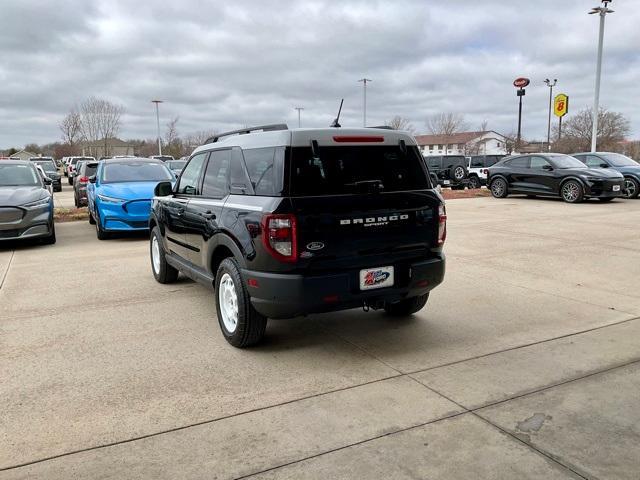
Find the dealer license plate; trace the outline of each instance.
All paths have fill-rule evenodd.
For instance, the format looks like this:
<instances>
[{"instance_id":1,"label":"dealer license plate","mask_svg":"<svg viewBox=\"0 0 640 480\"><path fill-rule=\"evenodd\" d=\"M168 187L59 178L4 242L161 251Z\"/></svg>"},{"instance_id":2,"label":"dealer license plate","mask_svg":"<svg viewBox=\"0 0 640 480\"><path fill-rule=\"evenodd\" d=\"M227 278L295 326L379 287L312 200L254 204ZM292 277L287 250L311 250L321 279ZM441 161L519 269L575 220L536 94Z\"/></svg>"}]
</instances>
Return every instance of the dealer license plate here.
<instances>
[{"instance_id":1,"label":"dealer license plate","mask_svg":"<svg viewBox=\"0 0 640 480\"><path fill-rule=\"evenodd\" d=\"M443 185L448 185L450 184L450 180L443 180Z\"/></svg>"},{"instance_id":2,"label":"dealer license plate","mask_svg":"<svg viewBox=\"0 0 640 480\"><path fill-rule=\"evenodd\" d=\"M381 288L393 286L394 282L394 266L387 266L385 267L380 267L361 270L359 275L360 283L360 289L365 290Z\"/></svg>"}]
</instances>

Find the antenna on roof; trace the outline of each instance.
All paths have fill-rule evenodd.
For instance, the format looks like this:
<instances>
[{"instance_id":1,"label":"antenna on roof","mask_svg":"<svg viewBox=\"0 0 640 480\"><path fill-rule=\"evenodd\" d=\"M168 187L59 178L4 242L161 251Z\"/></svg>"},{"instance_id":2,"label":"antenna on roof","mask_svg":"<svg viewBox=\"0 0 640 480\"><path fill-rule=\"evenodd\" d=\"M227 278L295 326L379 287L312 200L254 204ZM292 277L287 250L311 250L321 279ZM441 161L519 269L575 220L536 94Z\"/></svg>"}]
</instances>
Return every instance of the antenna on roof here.
<instances>
[{"instance_id":1,"label":"antenna on roof","mask_svg":"<svg viewBox=\"0 0 640 480\"><path fill-rule=\"evenodd\" d=\"M329 126L332 127L338 128L342 126L339 123L339 119L341 112L342 107L343 105L344 99L341 99L341 101L337 117L335 119L331 125Z\"/></svg>"}]
</instances>

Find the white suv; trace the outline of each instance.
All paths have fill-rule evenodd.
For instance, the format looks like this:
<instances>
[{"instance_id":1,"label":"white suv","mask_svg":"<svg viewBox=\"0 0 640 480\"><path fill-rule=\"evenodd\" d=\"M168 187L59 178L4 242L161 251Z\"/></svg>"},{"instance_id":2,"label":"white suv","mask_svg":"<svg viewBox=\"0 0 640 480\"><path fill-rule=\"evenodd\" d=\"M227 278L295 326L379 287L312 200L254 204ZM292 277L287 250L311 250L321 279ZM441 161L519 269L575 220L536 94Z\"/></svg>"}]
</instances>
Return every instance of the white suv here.
<instances>
[{"instance_id":1,"label":"white suv","mask_svg":"<svg viewBox=\"0 0 640 480\"><path fill-rule=\"evenodd\" d=\"M475 155L466 157L468 164L468 175L469 181L468 188L479 188L483 185L487 185L487 178L488 168L504 158L504 155Z\"/></svg>"}]
</instances>

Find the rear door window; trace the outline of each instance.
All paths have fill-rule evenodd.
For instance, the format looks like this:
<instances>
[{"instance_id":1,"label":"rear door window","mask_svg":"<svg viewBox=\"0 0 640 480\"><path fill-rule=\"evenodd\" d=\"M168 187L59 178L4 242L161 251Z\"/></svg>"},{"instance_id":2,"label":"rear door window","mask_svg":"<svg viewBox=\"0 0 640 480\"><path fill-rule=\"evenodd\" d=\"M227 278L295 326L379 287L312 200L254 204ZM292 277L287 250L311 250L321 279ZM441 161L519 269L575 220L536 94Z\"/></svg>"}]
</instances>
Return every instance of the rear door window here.
<instances>
[{"instance_id":1,"label":"rear door window","mask_svg":"<svg viewBox=\"0 0 640 480\"><path fill-rule=\"evenodd\" d=\"M443 168L446 169L450 168L454 166L458 166L460 165L465 166L465 157L463 156L450 156L448 157L443 157Z\"/></svg>"},{"instance_id":2,"label":"rear door window","mask_svg":"<svg viewBox=\"0 0 640 480\"><path fill-rule=\"evenodd\" d=\"M518 157L520 158L515 158L504 163L507 165L511 167L520 168L528 168L529 164L529 159L526 157Z\"/></svg>"},{"instance_id":3,"label":"rear door window","mask_svg":"<svg viewBox=\"0 0 640 480\"><path fill-rule=\"evenodd\" d=\"M230 149L211 152L204 178L202 190L202 195L207 197L220 198L224 197L228 192L228 177L231 154Z\"/></svg>"},{"instance_id":4,"label":"rear door window","mask_svg":"<svg viewBox=\"0 0 640 480\"><path fill-rule=\"evenodd\" d=\"M318 157L314 157L311 147L295 147L291 149L291 195L298 196L353 194L374 187L386 192L419 190L430 188L430 183L424 168L424 160L417 148L407 146L406 154L402 152L399 146L332 146L328 147L320 147Z\"/></svg>"}]
</instances>

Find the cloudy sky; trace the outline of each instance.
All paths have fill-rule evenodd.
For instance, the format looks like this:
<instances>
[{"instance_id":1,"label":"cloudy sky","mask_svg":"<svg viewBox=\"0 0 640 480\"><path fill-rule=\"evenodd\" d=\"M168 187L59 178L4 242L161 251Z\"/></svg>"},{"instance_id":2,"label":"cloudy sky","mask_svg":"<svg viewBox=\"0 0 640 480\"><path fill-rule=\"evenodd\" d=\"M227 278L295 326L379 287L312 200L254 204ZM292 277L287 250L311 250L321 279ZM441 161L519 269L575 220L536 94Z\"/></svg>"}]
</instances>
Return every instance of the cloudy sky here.
<instances>
[{"instance_id":1,"label":"cloudy sky","mask_svg":"<svg viewBox=\"0 0 640 480\"><path fill-rule=\"evenodd\" d=\"M161 124L178 115L180 133L283 121L297 125L296 106L303 106L302 126L328 126L336 112L339 99L345 97L342 126L362 124L362 76L372 79L368 89L368 124L381 124L398 114L411 120L418 133L425 132L425 119L436 112L462 112L473 129L486 119L490 128L506 133L516 130L517 100L512 82L516 76L528 76L532 81L524 101L523 135L529 139L546 137L548 88L542 83L546 77L558 78L557 92L568 93L573 112L592 103L598 18L587 13L599 0L330 0L153 1L149 0L2 0L0 4L0 148L59 140L58 123L69 109L91 94L126 106L120 138L152 138L155 134L155 114L150 99L162 98ZM640 0L614 0L612 7L617 12L607 17L601 103L609 108L623 113L631 120L634 138L640 138L639 82L640 73Z\"/></svg>"}]
</instances>

